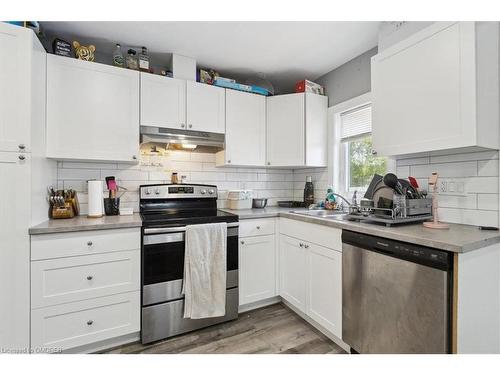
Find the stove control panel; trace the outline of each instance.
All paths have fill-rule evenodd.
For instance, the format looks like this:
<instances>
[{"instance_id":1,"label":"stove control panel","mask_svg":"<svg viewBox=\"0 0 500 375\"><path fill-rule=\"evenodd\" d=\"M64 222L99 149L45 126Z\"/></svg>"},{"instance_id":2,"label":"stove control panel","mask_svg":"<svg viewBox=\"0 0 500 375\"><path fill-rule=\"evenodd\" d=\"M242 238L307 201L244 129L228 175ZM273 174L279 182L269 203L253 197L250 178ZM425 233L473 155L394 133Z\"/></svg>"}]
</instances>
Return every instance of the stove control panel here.
<instances>
[{"instance_id":1,"label":"stove control panel","mask_svg":"<svg viewBox=\"0 0 500 375\"><path fill-rule=\"evenodd\" d=\"M174 185L170 184L164 185L156 185L142 186L140 189L140 199L162 199L195 198L208 198L217 199L217 187L210 185L194 185L178 184Z\"/></svg>"}]
</instances>

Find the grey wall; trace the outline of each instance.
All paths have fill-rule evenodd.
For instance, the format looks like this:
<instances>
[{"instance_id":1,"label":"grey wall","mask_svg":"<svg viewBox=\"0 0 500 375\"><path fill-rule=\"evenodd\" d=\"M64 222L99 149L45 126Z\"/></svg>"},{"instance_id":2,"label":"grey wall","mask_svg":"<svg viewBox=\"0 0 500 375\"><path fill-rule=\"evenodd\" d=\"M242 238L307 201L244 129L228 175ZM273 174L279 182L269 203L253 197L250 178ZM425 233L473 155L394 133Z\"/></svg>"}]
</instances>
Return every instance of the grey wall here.
<instances>
[{"instance_id":1,"label":"grey wall","mask_svg":"<svg viewBox=\"0 0 500 375\"><path fill-rule=\"evenodd\" d=\"M329 106L335 105L344 101L363 94L371 90L371 85L370 62L371 57L377 53L377 47L374 48L353 59L315 80L318 84L324 85L329 99Z\"/></svg>"}]
</instances>

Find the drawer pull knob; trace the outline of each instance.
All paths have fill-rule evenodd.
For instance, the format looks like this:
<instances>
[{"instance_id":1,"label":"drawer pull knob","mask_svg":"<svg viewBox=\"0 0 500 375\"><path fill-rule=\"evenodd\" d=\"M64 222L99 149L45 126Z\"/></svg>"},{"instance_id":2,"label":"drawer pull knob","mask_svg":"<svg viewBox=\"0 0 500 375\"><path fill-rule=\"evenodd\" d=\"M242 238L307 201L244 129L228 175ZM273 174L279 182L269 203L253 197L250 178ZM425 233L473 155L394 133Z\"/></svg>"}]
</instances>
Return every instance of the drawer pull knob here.
<instances>
[{"instance_id":1,"label":"drawer pull knob","mask_svg":"<svg viewBox=\"0 0 500 375\"><path fill-rule=\"evenodd\" d=\"M89 326L93 324L93 320L88 320L87 322L87 326L88 324Z\"/></svg>"},{"instance_id":2,"label":"drawer pull knob","mask_svg":"<svg viewBox=\"0 0 500 375\"><path fill-rule=\"evenodd\" d=\"M89 275L88 277L87 275L87 280L89 280L89 281L93 279L93 276Z\"/></svg>"},{"instance_id":3,"label":"drawer pull knob","mask_svg":"<svg viewBox=\"0 0 500 375\"><path fill-rule=\"evenodd\" d=\"M260 230L260 226L257 226L256 229L259 230Z\"/></svg>"},{"instance_id":4,"label":"drawer pull knob","mask_svg":"<svg viewBox=\"0 0 500 375\"><path fill-rule=\"evenodd\" d=\"M25 144L19 144L18 147L20 150L25 150L26 148Z\"/></svg>"},{"instance_id":5,"label":"drawer pull knob","mask_svg":"<svg viewBox=\"0 0 500 375\"><path fill-rule=\"evenodd\" d=\"M309 245L305 244L304 246L306 249L309 248Z\"/></svg>"},{"instance_id":6,"label":"drawer pull knob","mask_svg":"<svg viewBox=\"0 0 500 375\"><path fill-rule=\"evenodd\" d=\"M93 242L92 241L88 241L87 244L88 246L92 246L93 244Z\"/></svg>"},{"instance_id":7,"label":"drawer pull knob","mask_svg":"<svg viewBox=\"0 0 500 375\"><path fill-rule=\"evenodd\" d=\"M27 158L23 155L20 155L18 156L19 160L23 161Z\"/></svg>"},{"instance_id":8,"label":"drawer pull knob","mask_svg":"<svg viewBox=\"0 0 500 375\"><path fill-rule=\"evenodd\" d=\"M300 248L301 247L304 247L304 244L303 243L299 243Z\"/></svg>"},{"instance_id":9,"label":"drawer pull knob","mask_svg":"<svg viewBox=\"0 0 500 375\"><path fill-rule=\"evenodd\" d=\"M241 244L244 245L245 243L245 241L241 241Z\"/></svg>"}]
</instances>

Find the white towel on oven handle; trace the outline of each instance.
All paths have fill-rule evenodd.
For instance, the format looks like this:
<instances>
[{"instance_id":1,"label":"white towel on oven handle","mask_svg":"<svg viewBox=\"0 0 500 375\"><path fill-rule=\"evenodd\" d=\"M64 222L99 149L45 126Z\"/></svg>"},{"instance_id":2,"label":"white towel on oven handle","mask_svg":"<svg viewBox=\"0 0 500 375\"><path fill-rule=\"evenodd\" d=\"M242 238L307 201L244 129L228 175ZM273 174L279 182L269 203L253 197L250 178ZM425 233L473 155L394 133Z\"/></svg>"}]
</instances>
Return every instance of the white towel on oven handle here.
<instances>
[{"instance_id":1,"label":"white towel on oven handle","mask_svg":"<svg viewBox=\"0 0 500 375\"><path fill-rule=\"evenodd\" d=\"M185 295L184 318L198 319L225 316L226 295L227 251L227 222L207 224L191 225L186 225L183 294Z\"/></svg>"}]
</instances>

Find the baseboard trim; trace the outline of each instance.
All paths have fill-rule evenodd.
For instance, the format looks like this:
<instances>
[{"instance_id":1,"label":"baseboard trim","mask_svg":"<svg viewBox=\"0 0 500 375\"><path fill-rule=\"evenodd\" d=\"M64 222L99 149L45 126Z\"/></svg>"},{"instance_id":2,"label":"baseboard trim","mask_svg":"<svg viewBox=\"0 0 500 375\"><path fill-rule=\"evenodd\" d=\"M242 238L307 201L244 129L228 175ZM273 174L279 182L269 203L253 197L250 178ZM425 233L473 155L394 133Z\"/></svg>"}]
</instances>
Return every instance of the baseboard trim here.
<instances>
[{"instance_id":1,"label":"baseboard trim","mask_svg":"<svg viewBox=\"0 0 500 375\"><path fill-rule=\"evenodd\" d=\"M278 303L282 300L280 296L274 296L276 297L271 297L266 299L251 303L239 306L238 311L240 313L242 313L253 310L263 307Z\"/></svg>"},{"instance_id":2,"label":"baseboard trim","mask_svg":"<svg viewBox=\"0 0 500 375\"><path fill-rule=\"evenodd\" d=\"M100 341L90 344L85 345L78 347L65 350L61 353L66 354L87 354L96 353L123 345L139 341L140 339L140 332L136 332L129 334L105 340Z\"/></svg>"},{"instance_id":3,"label":"baseboard trim","mask_svg":"<svg viewBox=\"0 0 500 375\"><path fill-rule=\"evenodd\" d=\"M344 342L321 325L289 303L285 299L281 298L281 302L288 308L298 315L300 317L319 331L326 336L336 344L346 351L348 353L350 353L350 346Z\"/></svg>"}]
</instances>

